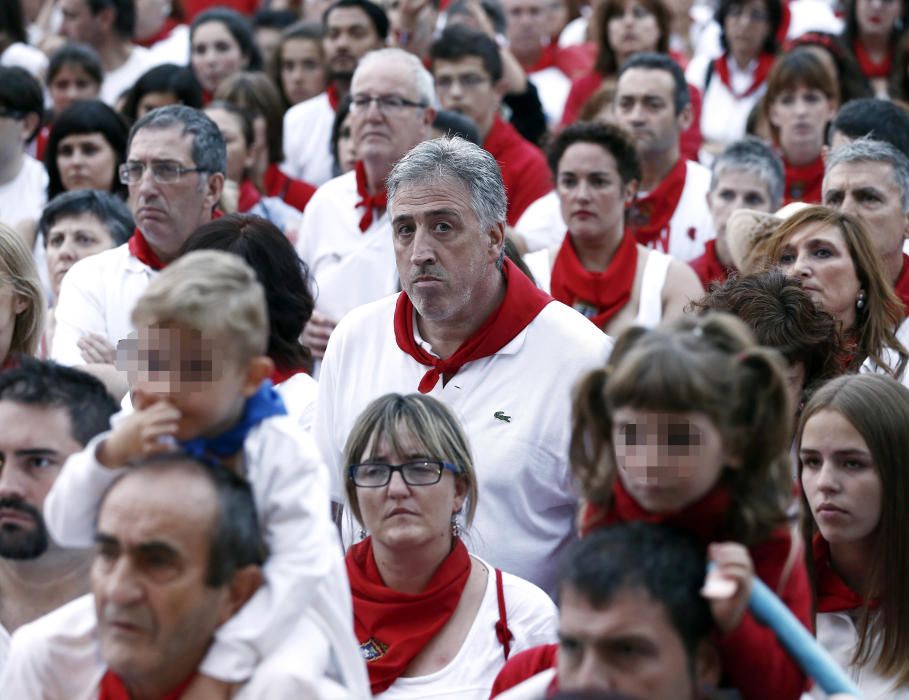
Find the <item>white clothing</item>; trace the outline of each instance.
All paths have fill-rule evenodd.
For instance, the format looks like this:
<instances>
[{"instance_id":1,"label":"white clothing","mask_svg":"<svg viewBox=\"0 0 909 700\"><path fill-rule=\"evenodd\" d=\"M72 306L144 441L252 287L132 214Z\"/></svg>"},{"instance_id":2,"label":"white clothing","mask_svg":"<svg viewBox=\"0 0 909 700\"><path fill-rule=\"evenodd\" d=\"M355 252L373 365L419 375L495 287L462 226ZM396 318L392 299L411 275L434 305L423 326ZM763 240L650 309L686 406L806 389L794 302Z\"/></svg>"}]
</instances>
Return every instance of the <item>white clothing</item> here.
<instances>
[{"instance_id":1,"label":"white clothing","mask_svg":"<svg viewBox=\"0 0 909 700\"><path fill-rule=\"evenodd\" d=\"M869 357L863 363L859 371L861 373L870 373L881 374L889 376L889 373L885 367L880 366ZM883 350L882 356L887 368L895 370L899 363L900 357L896 351L888 347ZM896 338L904 347L909 348L909 317L901 323L896 332ZM902 376L897 378L906 386L909 387L909 361L903 372Z\"/></svg>"},{"instance_id":2,"label":"white clothing","mask_svg":"<svg viewBox=\"0 0 909 700\"><path fill-rule=\"evenodd\" d=\"M538 673L519 684L496 696L496 700L545 700L549 686L550 686L557 672L556 668L551 668Z\"/></svg>"},{"instance_id":3,"label":"white clothing","mask_svg":"<svg viewBox=\"0 0 909 700\"><path fill-rule=\"evenodd\" d=\"M97 700L100 682L106 670L100 656L95 603L92 595L85 595L17 630L13 638L9 662L0 680L0 696L7 698L54 700ZM232 696L238 700L273 700L277 698L311 698L315 700L362 700L370 696L365 669L358 652L337 644L335 632L317 610L313 610L296 624L275 650L259 664L251 678Z\"/></svg>"},{"instance_id":4,"label":"white clothing","mask_svg":"<svg viewBox=\"0 0 909 700\"><path fill-rule=\"evenodd\" d=\"M528 252L532 252L547 249L558 248L565 235L567 228L562 215L560 199L556 190L552 190L530 204L521 215L515 225L515 230L525 241Z\"/></svg>"},{"instance_id":5,"label":"white clothing","mask_svg":"<svg viewBox=\"0 0 909 700\"><path fill-rule=\"evenodd\" d=\"M329 101L328 93L324 92L292 107L285 113L283 127L285 159L282 169L291 177L305 181L317 186L324 184L333 177L334 160L331 150L331 134L336 114Z\"/></svg>"},{"instance_id":6,"label":"white clothing","mask_svg":"<svg viewBox=\"0 0 909 700\"><path fill-rule=\"evenodd\" d=\"M200 668L206 674L225 681L244 681L250 677L259 659L274 649L296 620L314 606L335 623L350 630L353 643L352 605L343 565L343 557L329 507L329 477L311 437L302 435L290 416L274 416L263 421L250 431L244 444L244 475L250 482L269 557L263 567L265 584L219 632ZM68 458L45 501L44 512L49 534L64 547L85 547L91 544L101 497L112 482L129 467L109 469L97 462L96 451L110 433L106 432L94 437L83 450ZM116 414L111 421L115 426L122 414ZM330 586L322 587L320 582L330 578Z\"/></svg>"},{"instance_id":7,"label":"white clothing","mask_svg":"<svg viewBox=\"0 0 909 700\"><path fill-rule=\"evenodd\" d=\"M15 42L6 48L0 55L0 66L9 67L17 66L23 68L36 78L43 83L49 62L47 55L36 47L20 42Z\"/></svg>"},{"instance_id":8,"label":"white clothing","mask_svg":"<svg viewBox=\"0 0 909 700\"><path fill-rule=\"evenodd\" d=\"M105 72L102 83L99 96L102 101L113 107L125 91L133 86L138 79L148 70L156 65L153 55L144 47L133 45L129 57L121 66L114 70Z\"/></svg>"},{"instance_id":9,"label":"white clothing","mask_svg":"<svg viewBox=\"0 0 909 700\"><path fill-rule=\"evenodd\" d=\"M662 321L662 293L673 257L652 249L647 252L639 293L639 305L633 325L653 328ZM558 253L558 249L535 252L524 257L524 261L530 269L540 289L551 295L551 271Z\"/></svg>"},{"instance_id":10,"label":"white clothing","mask_svg":"<svg viewBox=\"0 0 909 700\"><path fill-rule=\"evenodd\" d=\"M279 384L275 385L276 390L283 400L289 416L295 421L302 431L308 434L312 433L315 416L315 410L318 391L318 382L311 376L302 372L294 375Z\"/></svg>"},{"instance_id":11,"label":"white clothing","mask_svg":"<svg viewBox=\"0 0 909 700\"><path fill-rule=\"evenodd\" d=\"M589 21L591 13L590 8L584 5L581 9L581 15L567 23L560 33L558 39L558 43L559 47L567 47L577 45L581 45L587 42L587 36Z\"/></svg>"},{"instance_id":12,"label":"white clothing","mask_svg":"<svg viewBox=\"0 0 909 700\"><path fill-rule=\"evenodd\" d=\"M189 27L184 24L178 24L168 36L152 45L148 48L152 65L173 64L186 67L190 61L190 36Z\"/></svg>"},{"instance_id":13,"label":"white clothing","mask_svg":"<svg viewBox=\"0 0 909 700\"><path fill-rule=\"evenodd\" d=\"M458 653L445 667L431 674L415 677L399 677L390 688L375 697L379 700L424 700L428 698L459 700L487 700L496 677L505 663L504 648L495 634L495 625L499 618L495 569L487 564L487 585L477 614ZM535 646L554 643L557 639L558 619L557 610L551 599L539 587L503 571L503 595L506 606L507 626L514 636L510 648L510 656Z\"/></svg>"},{"instance_id":14,"label":"white clothing","mask_svg":"<svg viewBox=\"0 0 909 700\"><path fill-rule=\"evenodd\" d=\"M5 184L0 185L0 222L4 223L11 227L15 228L22 222L30 220L36 223L40 217L47 200L47 191L48 177L44 164L25 153L22 167L14 179Z\"/></svg>"},{"instance_id":15,"label":"white clothing","mask_svg":"<svg viewBox=\"0 0 909 700\"><path fill-rule=\"evenodd\" d=\"M0 674L5 666L9 653L11 639L11 635L1 623L0 626Z\"/></svg>"},{"instance_id":16,"label":"white clothing","mask_svg":"<svg viewBox=\"0 0 909 700\"><path fill-rule=\"evenodd\" d=\"M894 689L892 679L883 678L875 672L874 666L877 659L877 654L867 663L859 667L850 664L858 639L856 621L851 613L860 614L857 610L831 613L818 613L816 617L817 640L820 644L849 675L861 691L863 700L909 700L909 685ZM812 696L818 698L827 697L816 687L812 692Z\"/></svg>"},{"instance_id":17,"label":"white clothing","mask_svg":"<svg viewBox=\"0 0 909 700\"><path fill-rule=\"evenodd\" d=\"M245 214L258 216L271 222L286 235L292 235L296 233L302 221L302 215L299 210L283 201L280 197L264 196Z\"/></svg>"},{"instance_id":18,"label":"white clothing","mask_svg":"<svg viewBox=\"0 0 909 700\"><path fill-rule=\"evenodd\" d=\"M310 269L316 310L337 321L354 308L394 293L399 289L391 226L387 210L380 217L374 209L372 225L365 231L360 231L359 222L366 209L354 207L361 197L357 194L356 173L352 171L331 180L318 188L306 208L297 241L297 253Z\"/></svg>"},{"instance_id":19,"label":"white clothing","mask_svg":"<svg viewBox=\"0 0 909 700\"><path fill-rule=\"evenodd\" d=\"M567 455L571 424L571 393L577 379L588 370L603 366L613 342L578 313L557 302L552 302L519 334L495 354L467 363L445 384L440 380L428 395L444 402L459 418L471 443L480 496L470 539L471 550L498 567L535 583L552 595L555 590L558 563L562 550L572 538L577 497L570 472ZM340 502L343 494L340 478L342 449L354 422L369 402L389 392L414 393L428 369L398 347L393 328L395 295L352 311L336 328L330 338L322 366L316 417L316 434L324 461L332 467L334 499ZM417 335L415 340L431 353L431 347Z\"/></svg>"},{"instance_id":20,"label":"white clothing","mask_svg":"<svg viewBox=\"0 0 909 700\"><path fill-rule=\"evenodd\" d=\"M552 66L542 70L530 73L526 75L536 88L541 102L547 123L551 125L558 125L561 121L564 108L571 86L571 79L557 67Z\"/></svg>"},{"instance_id":21,"label":"white clothing","mask_svg":"<svg viewBox=\"0 0 909 700\"><path fill-rule=\"evenodd\" d=\"M105 336L114 347L134 330L130 317L136 303L157 273L129 253L127 243L116 248L79 260L64 276L55 310L56 327L50 357L59 363L73 366L85 364L78 346L79 338L91 332Z\"/></svg>"}]
</instances>

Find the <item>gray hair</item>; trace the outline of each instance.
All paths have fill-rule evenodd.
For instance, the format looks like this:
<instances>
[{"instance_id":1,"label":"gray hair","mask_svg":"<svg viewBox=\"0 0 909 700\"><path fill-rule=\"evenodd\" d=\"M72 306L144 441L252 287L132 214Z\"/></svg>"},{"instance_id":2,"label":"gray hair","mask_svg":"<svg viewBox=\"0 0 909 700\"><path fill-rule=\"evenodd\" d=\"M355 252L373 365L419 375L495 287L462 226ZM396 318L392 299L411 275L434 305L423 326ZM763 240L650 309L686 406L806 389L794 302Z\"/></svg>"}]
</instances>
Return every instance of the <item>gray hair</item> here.
<instances>
[{"instance_id":1,"label":"gray hair","mask_svg":"<svg viewBox=\"0 0 909 700\"><path fill-rule=\"evenodd\" d=\"M890 143L864 137L855 140L832 151L827 158L825 166L824 186L826 190L826 180L833 168L841 164L860 162L869 162L884 163L890 165L893 171L893 181L899 186L901 207L904 212L909 212L909 159Z\"/></svg>"},{"instance_id":2,"label":"gray hair","mask_svg":"<svg viewBox=\"0 0 909 700\"><path fill-rule=\"evenodd\" d=\"M357 76L361 71L374 63L388 61L396 61L404 63L411 69L414 86L418 94L419 101L426 106L434 106L436 101L434 82L432 75L415 55L397 48L386 48L369 52L361 58L353 75L352 84L356 82Z\"/></svg>"},{"instance_id":3,"label":"gray hair","mask_svg":"<svg viewBox=\"0 0 909 700\"><path fill-rule=\"evenodd\" d=\"M225 141L217 125L201 111L184 105L170 105L153 110L136 121L130 132L127 147L128 154L136 134L142 129L161 130L181 127L183 135L190 134L193 138L191 154L194 166L208 173L226 173L227 158Z\"/></svg>"},{"instance_id":4,"label":"gray hair","mask_svg":"<svg viewBox=\"0 0 909 700\"><path fill-rule=\"evenodd\" d=\"M386 186L390 211L397 191L403 185L414 183L426 183L444 180L462 182L470 190L472 208L478 217L483 230L505 223L507 206L506 194L500 170L495 158L484 149L459 137L441 137L418 144L395 164L387 180Z\"/></svg>"},{"instance_id":5,"label":"gray hair","mask_svg":"<svg viewBox=\"0 0 909 700\"><path fill-rule=\"evenodd\" d=\"M728 145L714 162L711 173L710 191L713 192L717 186L719 178L727 171L744 171L757 177L767 188L770 198L770 211L776 211L780 207L784 193L785 173L782 161L763 140L749 136Z\"/></svg>"}]
</instances>

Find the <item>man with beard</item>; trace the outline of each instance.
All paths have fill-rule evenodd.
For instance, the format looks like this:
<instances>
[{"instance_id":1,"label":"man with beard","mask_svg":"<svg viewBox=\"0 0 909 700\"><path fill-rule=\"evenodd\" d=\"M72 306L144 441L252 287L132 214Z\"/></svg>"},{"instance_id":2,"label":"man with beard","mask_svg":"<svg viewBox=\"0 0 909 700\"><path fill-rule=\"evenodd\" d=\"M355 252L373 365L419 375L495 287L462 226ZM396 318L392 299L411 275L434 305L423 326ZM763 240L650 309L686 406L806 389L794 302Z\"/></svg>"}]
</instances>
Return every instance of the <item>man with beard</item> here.
<instances>
[{"instance_id":1,"label":"man with beard","mask_svg":"<svg viewBox=\"0 0 909 700\"><path fill-rule=\"evenodd\" d=\"M87 592L90 560L85 551L60 548L49 540L42 513L44 500L67 457L83 448L92 437L109 427L109 418L119 407L99 381L86 373L51 363L23 358L19 367L0 374L0 669L5 664L11 633L19 627Z\"/></svg>"},{"instance_id":2,"label":"man with beard","mask_svg":"<svg viewBox=\"0 0 909 700\"><path fill-rule=\"evenodd\" d=\"M325 12L323 19L325 30L323 45L330 81L324 92L289 109L284 118L284 139L285 159L284 168L290 176L320 186L334 176L331 143L331 135L338 104L349 92L354 72L361 58L370 51L380 48L385 44L389 29L389 21L384 9L369 0L337 0Z\"/></svg>"}]
</instances>

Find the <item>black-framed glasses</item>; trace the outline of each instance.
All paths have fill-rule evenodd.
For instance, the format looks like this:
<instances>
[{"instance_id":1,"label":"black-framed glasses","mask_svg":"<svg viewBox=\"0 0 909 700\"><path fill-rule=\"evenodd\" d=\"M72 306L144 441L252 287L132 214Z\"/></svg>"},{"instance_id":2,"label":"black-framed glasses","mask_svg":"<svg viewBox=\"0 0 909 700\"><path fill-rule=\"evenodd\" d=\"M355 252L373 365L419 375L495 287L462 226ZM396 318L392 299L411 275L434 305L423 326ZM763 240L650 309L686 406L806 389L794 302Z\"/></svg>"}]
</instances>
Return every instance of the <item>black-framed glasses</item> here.
<instances>
[{"instance_id":1,"label":"black-framed glasses","mask_svg":"<svg viewBox=\"0 0 909 700\"><path fill-rule=\"evenodd\" d=\"M403 480L407 485L414 486L432 485L439 482L445 469L459 475L462 471L461 468L449 462L430 460L418 460L397 465L378 462L350 465L348 469L348 478L358 487L374 488L386 486L390 482L392 474L396 472L400 473Z\"/></svg>"},{"instance_id":2,"label":"black-framed glasses","mask_svg":"<svg viewBox=\"0 0 909 700\"><path fill-rule=\"evenodd\" d=\"M149 165L139 162L128 162L120 165L118 171L120 182L126 185L139 183L142 179L146 170L150 170L154 181L159 184L171 184L177 182L184 174L198 172L206 172L206 168L187 168L175 162L163 161L154 162Z\"/></svg>"},{"instance_id":3,"label":"black-framed glasses","mask_svg":"<svg viewBox=\"0 0 909 700\"><path fill-rule=\"evenodd\" d=\"M426 103L412 101L396 95L388 95L374 96L363 94L356 94L351 97L351 104L350 111L356 113L366 113L371 105L374 101L379 111L384 114L389 114L398 113L407 108L426 108Z\"/></svg>"}]
</instances>

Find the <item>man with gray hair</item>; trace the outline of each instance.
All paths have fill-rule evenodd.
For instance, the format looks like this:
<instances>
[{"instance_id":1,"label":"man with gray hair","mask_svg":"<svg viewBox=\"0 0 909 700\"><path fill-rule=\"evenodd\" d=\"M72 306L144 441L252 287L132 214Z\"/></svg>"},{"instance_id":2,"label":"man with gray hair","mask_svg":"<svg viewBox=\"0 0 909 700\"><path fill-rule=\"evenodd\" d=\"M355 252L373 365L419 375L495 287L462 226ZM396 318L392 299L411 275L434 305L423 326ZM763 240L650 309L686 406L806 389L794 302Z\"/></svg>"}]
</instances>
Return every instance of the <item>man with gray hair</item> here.
<instances>
[{"instance_id":1,"label":"man with gray hair","mask_svg":"<svg viewBox=\"0 0 909 700\"><path fill-rule=\"evenodd\" d=\"M903 245L909 233L909 159L889 143L862 138L844 145L830 153L826 162L823 186L823 201L825 205L853 215L863 223L874 246L881 258L885 277L892 282L901 301L909 310L909 257L903 251Z\"/></svg>"},{"instance_id":2,"label":"man with gray hair","mask_svg":"<svg viewBox=\"0 0 909 700\"><path fill-rule=\"evenodd\" d=\"M785 176L782 161L763 140L753 137L746 137L727 146L712 165L710 186L707 196L707 203L716 233L716 238L705 243L705 254L689 262L706 290L712 282L723 283L735 269L726 238L726 225L732 213L739 209L748 209L770 213L778 209L782 200Z\"/></svg>"},{"instance_id":3,"label":"man with gray hair","mask_svg":"<svg viewBox=\"0 0 909 700\"><path fill-rule=\"evenodd\" d=\"M218 127L201 111L181 105L159 108L138 120L131 130L127 146L127 160L119 169L120 180L129 187L129 204L137 227L128 243L80 261L70 269L63 281L56 309L56 328L51 357L62 364L83 365L106 381L113 392L119 375L112 365L115 345L133 330L130 318L133 307L154 275L176 256L185 241L196 228L210 220L221 195L226 167L226 146ZM86 339L90 336L106 341L110 349L106 356L84 355ZM120 387L125 394L125 384Z\"/></svg>"},{"instance_id":4,"label":"man with gray hair","mask_svg":"<svg viewBox=\"0 0 909 700\"><path fill-rule=\"evenodd\" d=\"M493 156L479 147L458 138L422 142L397 163L387 181L394 251L403 292L351 311L336 328L323 361L315 431L325 463L340 466L342 449L355 419L371 400L387 393L420 391L445 403L458 415L470 441L475 460L480 496L470 540L473 551L491 563L553 592L559 553L571 538L576 501L568 461L572 388L581 375L604 364L612 341L576 312L539 291L504 254L506 202L500 171ZM341 502L341 473L336 468L332 497Z\"/></svg>"},{"instance_id":5,"label":"man with gray hair","mask_svg":"<svg viewBox=\"0 0 909 700\"><path fill-rule=\"evenodd\" d=\"M297 251L307 264L314 284L315 310L304 331L303 340L317 359L322 357L329 337L337 322L352 309L399 290L389 219L386 210L385 180L395 163L414 146L431 136L435 96L432 76L415 56L400 49L384 49L367 54L360 60L351 83L351 132L359 157L355 170L330 180L316 191L306 208L299 233Z\"/></svg>"}]
</instances>

